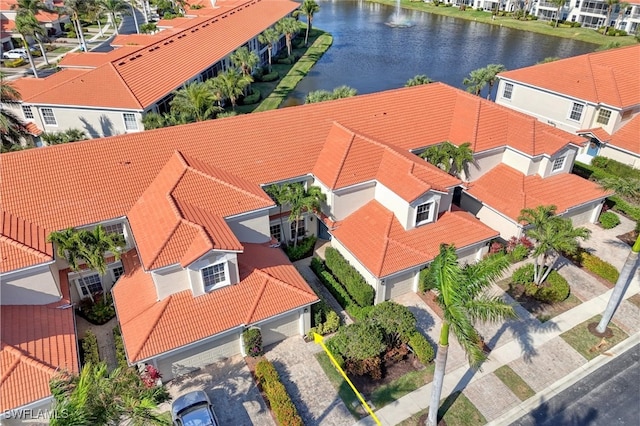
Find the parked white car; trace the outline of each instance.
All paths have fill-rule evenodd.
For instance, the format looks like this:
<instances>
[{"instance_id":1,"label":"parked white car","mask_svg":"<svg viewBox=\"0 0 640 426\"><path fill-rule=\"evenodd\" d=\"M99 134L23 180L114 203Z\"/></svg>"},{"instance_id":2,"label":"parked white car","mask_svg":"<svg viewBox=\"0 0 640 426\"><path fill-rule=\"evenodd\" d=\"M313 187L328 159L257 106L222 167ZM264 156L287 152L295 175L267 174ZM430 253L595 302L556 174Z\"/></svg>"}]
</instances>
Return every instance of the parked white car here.
<instances>
[{"instance_id":1,"label":"parked white car","mask_svg":"<svg viewBox=\"0 0 640 426\"><path fill-rule=\"evenodd\" d=\"M19 59L17 58L27 59L28 55L25 48L16 48L18 49L13 49L3 53L3 58L8 59Z\"/></svg>"}]
</instances>

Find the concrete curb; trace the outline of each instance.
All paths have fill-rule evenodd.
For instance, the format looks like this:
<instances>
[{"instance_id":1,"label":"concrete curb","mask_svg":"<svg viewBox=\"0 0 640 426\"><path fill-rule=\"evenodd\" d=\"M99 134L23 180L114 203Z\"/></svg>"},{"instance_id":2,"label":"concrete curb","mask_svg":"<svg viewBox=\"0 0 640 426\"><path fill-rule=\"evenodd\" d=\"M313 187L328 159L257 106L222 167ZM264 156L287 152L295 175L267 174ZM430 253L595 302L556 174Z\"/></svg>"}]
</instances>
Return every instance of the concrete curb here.
<instances>
[{"instance_id":1,"label":"concrete curb","mask_svg":"<svg viewBox=\"0 0 640 426\"><path fill-rule=\"evenodd\" d=\"M640 333L635 333L609 350L610 356L602 354L575 370L570 374L563 377L535 395L492 421L487 423L488 426L496 426L510 424L515 421L531 412L542 404L590 374L599 368L605 365L619 355L625 352L640 343Z\"/></svg>"}]
</instances>

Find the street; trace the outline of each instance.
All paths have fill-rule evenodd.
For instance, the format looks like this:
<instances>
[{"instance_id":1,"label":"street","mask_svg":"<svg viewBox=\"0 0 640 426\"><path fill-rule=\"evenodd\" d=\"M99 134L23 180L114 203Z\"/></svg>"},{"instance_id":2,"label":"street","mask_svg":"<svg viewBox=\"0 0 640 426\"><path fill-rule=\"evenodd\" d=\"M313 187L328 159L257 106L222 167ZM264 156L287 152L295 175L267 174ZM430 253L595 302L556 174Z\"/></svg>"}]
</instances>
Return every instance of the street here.
<instances>
[{"instance_id":1,"label":"street","mask_svg":"<svg viewBox=\"0 0 640 426\"><path fill-rule=\"evenodd\" d=\"M574 425L578 426L591 425L632 425L637 426L640 422L640 344L632 348L546 402L530 413L512 424L518 426L543 425Z\"/></svg>"}]
</instances>

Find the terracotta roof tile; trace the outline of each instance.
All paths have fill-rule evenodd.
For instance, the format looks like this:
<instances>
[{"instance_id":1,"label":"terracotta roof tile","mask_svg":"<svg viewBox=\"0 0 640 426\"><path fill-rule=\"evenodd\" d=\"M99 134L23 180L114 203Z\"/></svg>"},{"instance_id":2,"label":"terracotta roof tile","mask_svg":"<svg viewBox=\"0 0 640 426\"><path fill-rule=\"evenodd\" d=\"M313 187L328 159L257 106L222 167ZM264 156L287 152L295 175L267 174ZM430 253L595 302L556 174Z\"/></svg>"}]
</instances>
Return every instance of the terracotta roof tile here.
<instances>
[{"instance_id":1,"label":"terracotta roof tile","mask_svg":"<svg viewBox=\"0 0 640 426\"><path fill-rule=\"evenodd\" d=\"M500 164L474 182L469 184L467 192L480 201L515 221L523 208L534 208L540 205L556 205L558 214L562 214L569 209L585 203L605 198L612 192L602 190L596 183L584 179L574 174L563 173L542 179L538 174L526 176L522 173L504 164ZM500 187L500 191L495 190Z\"/></svg>"},{"instance_id":2,"label":"terracotta roof tile","mask_svg":"<svg viewBox=\"0 0 640 426\"><path fill-rule=\"evenodd\" d=\"M459 211L446 212L440 215L436 222L408 230L404 229L393 213L374 199L340 222L338 228L332 231L333 236L361 261L364 266L377 277L381 278L406 269L427 263L436 257L441 243L454 244L458 249L496 237L498 233L482 223L467 212Z\"/></svg>"},{"instance_id":3,"label":"terracotta roof tile","mask_svg":"<svg viewBox=\"0 0 640 426\"><path fill-rule=\"evenodd\" d=\"M140 46L125 46L106 52L70 52L65 55L59 63L58 66L62 68L95 68L119 59L132 53L140 49Z\"/></svg>"},{"instance_id":4,"label":"terracotta roof tile","mask_svg":"<svg viewBox=\"0 0 640 426\"><path fill-rule=\"evenodd\" d=\"M255 244L245 244L244 252L238 255L240 282L194 298L190 290L177 293L158 301L152 278L139 267L134 249L123 256L128 265L134 265L134 269L125 268L129 272L114 286L113 293L129 360L136 362L242 325L247 325L296 308L315 302L317 297L291 264L281 250Z\"/></svg>"},{"instance_id":5,"label":"terracotta roof tile","mask_svg":"<svg viewBox=\"0 0 640 426\"><path fill-rule=\"evenodd\" d=\"M609 145L618 147L636 154L640 154L640 114L638 114L622 127L615 132L610 139Z\"/></svg>"},{"instance_id":6,"label":"terracotta roof tile","mask_svg":"<svg viewBox=\"0 0 640 426\"><path fill-rule=\"evenodd\" d=\"M597 138L600 142L607 142L611 139L611 135L603 129L601 127L597 127L595 128L580 130L579 130L575 133L586 136L593 136Z\"/></svg>"},{"instance_id":7,"label":"terracotta roof tile","mask_svg":"<svg viewBox=\"0 0 640 426\"><path fill-rule=\"evenodd\" d=\"M36 224L30 223L24 219L7 212L3 210L0 217L0 272L5 272L30 266L41 263L49 262L53 260L53 249L52 244L47 241L48 231L42 227Z\"/></svg>"},{"instance_id":8,"label":"terracotta roof tile","mask_svg":"<svg viewBox=\"0 0 640 426\"><path fill-rule=\"evenodd\" d=\"M601 103L615 107L624 108L640 104L640 86L638 82L638 74L640 59L640 46L636 45L587 54L501 73L499 77L543 88L579 99L596 103Z\"/></svg>"}]
</instances>

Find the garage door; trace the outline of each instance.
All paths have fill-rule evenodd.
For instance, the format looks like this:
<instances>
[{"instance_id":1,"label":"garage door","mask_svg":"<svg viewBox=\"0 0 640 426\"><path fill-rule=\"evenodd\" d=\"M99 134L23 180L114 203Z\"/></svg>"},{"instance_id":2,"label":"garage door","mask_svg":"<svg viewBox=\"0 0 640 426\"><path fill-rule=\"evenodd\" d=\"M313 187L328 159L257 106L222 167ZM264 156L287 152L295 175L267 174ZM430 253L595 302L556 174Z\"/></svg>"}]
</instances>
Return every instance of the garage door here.
<instances>
[{"instance_id":1,"label":"garage door","mask_svg":"<svg viewBox=\"0 0 640 426\"><path fill-rule=\"evenodd\" d=\"M386 281L387 291L387 299L391 299L410 292L413 291L414 273L408 273L389 279Z\"/></svg>"},{"instance_id":2,"label":"garage door","mask_svg":"<svg viewBox=\"0 0 640 426\"><path fill-rule=\"evenodd\" d=\"M211 341L172 355L168 357L159 359L157 363L159 371L163 374L163 379L166 380L191 372L222 359L231 357L240 353L240 333L236 333L220 338Z\"/></svg>"},{"instance_id":3,"label":"garage door","mask_svg":"<svg viewBox=\"0 0 640 426\"><path fill-rule=\"evenodd\" d=\"M589 205L591 206L582 207L578 209L572 210L563 216L571 219L574 226L581 226L589 223L594 210L594 205Z\"/></svg>"},{"instance_id":4,"label":"garage door","mask_svg":"<svg viewBox=\"0 0 640 426\"><path fill-rule=\"evenodd\" d=\"M278 342L285 339L285 338L300 334L299 321L299 313L295 313L261 325L260 327L264 346Z\"/></svg>"}]
</instances>

